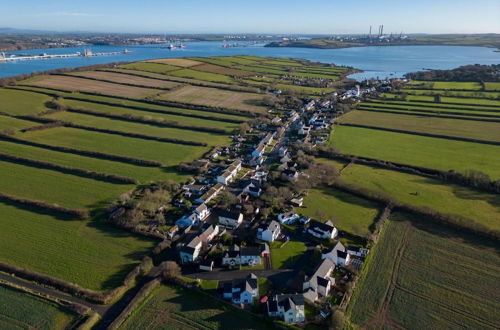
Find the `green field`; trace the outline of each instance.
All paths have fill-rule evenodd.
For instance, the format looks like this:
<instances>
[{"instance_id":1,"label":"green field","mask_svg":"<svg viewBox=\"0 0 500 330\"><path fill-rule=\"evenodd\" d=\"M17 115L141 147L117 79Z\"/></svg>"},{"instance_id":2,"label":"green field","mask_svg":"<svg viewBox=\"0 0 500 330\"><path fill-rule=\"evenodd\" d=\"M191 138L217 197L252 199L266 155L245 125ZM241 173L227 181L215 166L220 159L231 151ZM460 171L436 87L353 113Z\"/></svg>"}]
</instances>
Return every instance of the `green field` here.
<instances>
[{"instance_id":1,"label":"green field","mask_svg":"<svg viewBox=\"0 0 500 330\"><path fill-rule=\"evenodd\" d=\"M438 180L396 171L355 164L348 167L342 172L341 178L345 181L383 192L392 196L403 203L412 205L427 206L442 213L457 214L469 218L494 230L500 230L500 196L481 192L461 186L448 183Z\"/></svg>"},{"instance_id":2,"label":"green field","mask_svg":"<svg viewBox=\"0 0 500 330\"><path fill-rule=\"evenodd\" d=\"M220 74L201 71L197 71L192 69L182 69L180 70L172 71L167 74L177 77L182 77L196 79L200 80L214 82L232 83L236 82L230 77Z\"/></svg>"},{"instance_id":3,"label":"green field","mask_svg":"<svg viewBox=\"0 0 500 330\"><path fill-rule=\"evenodd\" d=\"M199 158L204 152L208 151L208 147L201 147L147 140L121 136L78 129L62 127L25 133L22 138L32 141L48 144L101 152L162 162L166 166L175 166L181 162L186 161L191 161Z\"/></svg>"},{"instance_id":4,"label":"green field","mask_svg":"<svg viewBox=\"0 0 500 330\"><path fill-rule=\"evenodd\" d=\"M0 329L44 329L48 330L57 329L66 329L76 320L76 315L73 314L54 303L44 300L41 298L28 294L0 285Z\"/></svg>"},{"instance_id":5,"label":"green field","mask_svg":"<svg viewBox=\"0 0 500 330\"><path fill-rule=\"evenodd\" d=\"M359 111L352 111L342 116L338 122L345 123L363 125L422 133L442 135L454 137L474 139L500 142L500 123L466 120L442 118L419 116L413 116L398 114L383 113L357 110Z\"/></svg>"},{"instance_id":6,"label":"green field","mask_svg":"<svg viewBox=\"0 0 500 330\"><path fill-rule=\"evenodd\" d=\"M369 328L444 329L494 329L500 327L500 317L498 313L500 306L500 291L498 287L500 266L500 258L497 252L486 242L463 240L459 234L448 229L435 226L425 220L401 214L393 214L383 231L378 244L370 253L369 259L362 272L361 280L347 310L351 319L357 326Z\"/></svg>"},{"instance_id":7,"label":"green field","mask_svg":"<svg viewBox=\"0 0 500 330\"><path fill-rule=\"evenodd\" d=\"M140 238L127 232L109 227L98 220L82 221L70 218L57 218L49 214L37 213L5 203L0 203L0 212L2 216L0 236L0 261L39 272L69 281L90 289L99 290L105 290L113 288L121 284L125 276L154 246L155 242L150 239Z\"/></svg>"},{"instance_id":8,"label":"green field","mask_svg":"<svg viewBox=\"0 0 500 330\"><path fill-rule=\"evenodd\" d=\"M121 68L133 70L144 71L156 73L164 73L168 72L182 69L181 67L173 66L174 65L163 64L148 62L134 62L136 63L132 63L119 66Z\"/></svg>"},{"instance_id":9,"label":"green field","mask_svg":"<svg viewBox=\"0 0 500 330\"><path fill-rule=\"evenodd\" d=\"M16 164L8 162L0 161L0 172L10 174L4 175L0 183L0 192L22 198L37 200L41 200L69 208L83 209L90 209L104 206L121 194L133 189L134 185L115 184L81 177L74 175L64 174L57 171Z\"/></svg>"},{"instance_id":10,"label":"green field","mask_svg":"<svg viewBox=\"0 0 500 330\"><path fill-rule=\"evenodd\" d=\"M304 208L296 208L296 211L309 216L320 221L320 215L324 217L324 221L334 218L333 223L338 229L362 236L369 231L369 228L373 223L379 211L379 206L374 203L330 187L325 187L317 189L311 189L304 199Z\"/></svg>"},{"instance_id":11,"label":"green field","mask_svg":"<svg viewBox=\"0 0 500 330\"><path fill-rule=\"evenodd\" d=\"M500 161L500 146L487 145L469 142L455 141L446 139L427 137L362 128L342 126L337 126L331 137L330 143L339 148L341 152L396 162L444 170L455 170L461 172L471 169L478 170L488 174L495 179L500 178L500 167L496 166Z\"/></svg>"},{"instance_id":12,"label":"green field","mask_svg":"<svg viewBox=\"0 0 500 330\"><path fill-rule=\"evenodd\" d=\"M132 314L125 322L121 329L220 329L265 329L272 328L272 326L250 314L224 304L216 302L208 296L181 288L169 286L162 286L155 289L148 297Z\"/></svg>"},{"instance_id":13,"label":"green field","mask_svg":"<svg viewBox=\"0 0 500 330\"><path fill-rule=\"evenodd\" d=\"M16 130L23 129L39 125L38 123L30 121L15 118L6 116L0 114L0 132L5 130L6 129L14 129Z\"/></svg>"},{"instance_id":14,"label":"green field","mask_svg":"<svg viewBox=\"0 0 500 330\"><path fill-rule=\"evenodd\" d=\"M465 98L449 97L441 96L441 102L444 103L444 102L458 104L487 105L494 105L500 107L500 101L496 100L485 99L477 98ZM405 100L424 101L434 101L434 96L418 95L407 95ZM389 93L380 95L385 98L392 99L399 98L399 95Z\"/></svg>"},{"instance_id":15,"label":"green field","mask_svg":"<svg viewBox=\"0 0 500 330\"><path fill-rule=\"evenodd\" d=\"M272 269L286 269L293 268L294 263L297 262L306 250L307 248L303 242L290 240L281 247L282 242L274 242L270 245L271 249L271 253Z\"/></svg>"},{"instance_id":16,"label":"green field","mask_svg":"<svg viewBox=\"0 0 500 330\"><path fill-rule=\"evenodd\" d=\"M45 106L45 103L50 101L51 97L39 94L23 91L8 89L0 88L0 112L2 112L14 115L30 115L42 112L48 110Z\"/></svg>"},{"instance_id":17,"label":"green field","mask_svg":"<svg viewBox=\"0 0 500 330\"><path fill-rule=\"evenodd\" d=\"M456 82L424 81L413 81L408 84L412 87L421 87L437 89L454 89L475 90L481 90L481 85L477 82Z\"/></svg>"}]
</instances>

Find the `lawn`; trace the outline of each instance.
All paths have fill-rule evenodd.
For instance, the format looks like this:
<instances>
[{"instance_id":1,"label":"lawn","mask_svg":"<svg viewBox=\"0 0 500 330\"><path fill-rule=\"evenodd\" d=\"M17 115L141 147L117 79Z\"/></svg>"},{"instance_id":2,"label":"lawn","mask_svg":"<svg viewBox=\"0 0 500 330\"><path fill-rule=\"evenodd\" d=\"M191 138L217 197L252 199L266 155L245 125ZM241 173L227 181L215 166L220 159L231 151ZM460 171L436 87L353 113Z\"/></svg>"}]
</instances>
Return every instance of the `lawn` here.
<instances>
[{"instance_id":1,"label":"lawn","mask_svg":"<svg viewBox=\"0 0 500 330\"><path fill-rule=\"evenodd\" d=\"M461 186L448 183L442 181L411 174L361 165L355 165L350 166L343 171L341 177L345 182L358 184L365 187L383 192L392 196L401 202L406 204L422 206L427 206L442 213L456 214L467 217L492 229L500 230L500 196L481 192Z\"/></svg>"},{"instance_id":2,"label":"lawn","mask_svg":"<svg viewBox=\"0 0 500 330\"><path fill-rule=\"evenodd\" d=\"M444 135L448 136L475 139L500 142L500 123L479 121L417 116L364 111L351 111L340 118L338 122L378 127L383 128L395 129L421 133Z\"/></svg>"},{"instance_id":3,"label":"lawn","mask_svg":"<svg viewBox=\"0 0 500 330\"><path fill-rule=\"evenodd\" d=\"M3 175L0 184L0 192L6 194L28 199L39 200L69 208L80 209L91 209L104 206L117 197L122 194L133 189L135 185L125 184L115 184L62 173L55 170L44 169L7 162L0 161L0 173L8 173L8 175Z\"/></svg>"},{"instance_id":4,"label":"lawn","mask_svg":"<svg viewBox=\"0 0 500 330\"><path fill-rule=\"evenodd\" d=\"M76 315L64 309L56 304L35 296L28 294L0 285L0 329L45 329L49 330L56 329L67 329L76 320Z\"/></svg>"},{"instance_id":5,"label":"lawn","mask_svg":"<svg viewBox=\"0 0 500 330\"><path fill-rule=\"evenodd\" d=\"M271 251L272 269L284 269L293 268L293 264L300 259L307 248L303 242L290 240L280 248L282 242L274 242L271 246Z\"/></svg>"},{"instance_id":6,"label":"lawn","mask_svg":"<svg viewBox=\"0 0 500 330\"><path fill-rule=\"evenodd\" d=\"M161 80L146 78L130 75L119 73L112 72L94 71L86 71L82 72L72 73L72 75L93 78L103 80L112 81L119 84L132 84L149 87L156 88L172 88L180 85L178 83Z\"/></svg>"},{"instance_id":7,"label":"lawn","mask_svg":"<svg viewBox=\"0 0 500 330\"><path fill-rule=\"evenodd\" d=\"M52 98L48 96L24 91L9 89L0 88L0 112L2 112L14 115L31 115L39 113L48 110L45 106L45 103L50 101Z\"/></svg>"},{"instance_id":8,"label":"lawn","mask_svg":"<svg viewBox=\"0 0 500 330\"><path fill-rule=\"evenodd\" d=\"M155 89L129 86L99 81L68 76L41 76L31 81L26 81L27 84L34 86L58 89L69 91L77 91L95 93L99 94L141 99L147 96L159 93L161 91Z\"/></svg>"},{"instance_id":9,"label":"lawn","mask_svg":"<svg viewBox=\"0 0 500 330\"><path fill-rule=\"evenodd\" d=\"M436 227L424 219L398 213L392 215L383 232L378 243L371 253L348 309L351 319L358 327L381 328L395 324L406 329L456 329L460 328L481 329L493 329L500 327L500 317L497 312L500 307L500 291L497 284L500 279L500 258L495 250L492 242L482 241L469 237L465 239L458 233L443 227Z\"/></svg>"},{"instance_id":10,"label":"lawn","mask_svg":"<svg viewBox=\"0 0 500 330\"><path fill-rule=\"evenodd\" d=\"M487 145L483 144L428 137L370 129L342 126L337 126L331 137L330 143L339 148L342 152L362 156L371 157L384 160L444 170L455 170L461 172L471 169L478 170L488 174L495 179L500 178L500 168L494 164L500 164L500 146Z\"/></svg>"},{"instance_id":11,"label":"lawn","mask_svg":"<svg viewBox=\"0 0 500 330\"><path fill-rule=\"evenodd\" d=\"M208 151L209 147L201 147L147 140L90 131L64 127L60 127L50 129L25 133L22 138L32 141L48 144L106 153L157 161L161 162L166 166L175 166L184 161L191 161L200 158L204 152Z\"/></svg>"},{"instance_id":12,"label":"lawn","mask_svg":"<svg viewBox=\"0 0 500 330\"><path fill-rule=\"evenodd\" d=\"M58 112L46 117L53 119L101 129L106 129L158 137L177 139L185 141L191 141L205 143L209 145L228 145L231 141L228 135L217 134L188 129L182 129L138 123L127 121L71 112Z\"/></svg>"},{"instance_id":13,"label":"lawn","mask_svg":"<svg viewBox=\"0 0 500 330\"><path fill-rule=\"evenodd\" d=\"M175 173L159 167L147 167L114 161L101 159L56 151L0 140L0 152L21 157L53 163L64 166L71 167L76 167L92 171L104 173L113 174L134 178L140 181L140 183L149 183L150 181L165 180L183 181L189 176Z\"/></svg>"},{"instance_id":14,"label":"lawn","mask_svg":"<svg viewBox=\"0 0 500 330\"><path fill-rule=\"evenodd\" d=\"M361 236L368 232L370 227L373 223L379 212L379 206L372 202L360 198L345 192L340 191L334 188L328 187L311 189L304 199L304 207L295 209L295 211L311 217L315 219L326 221L332 219L333 225L341 230Z\"/></svg>"},{"instance_id":15,"label":"lawn","mask_svg":"<svg viewBox=\"0 0 500 330\"><path fill-rule=\"evenodd\" d=\"M218 302L212 298L199 293L178 287L168 286L162 286L155 289L146 299L131 315L125 322L122 327L123 330L130 329L265 329L272 328L272 325L264 323L264 321L231 306Z\"/></svg>"},{"instance_id":16,"label":"lawn","mask_svg":"<svg viewBox=\"0 0 500 330\"><path fill-rule=\"evenodd\" d=\"M4 203L0 203L0 214L2 214L0 225L0 261L63 279L93 290L106 290L116 287L121 284L125 276L154 246L155 242L150 239L133 235L124 231L112 228L98 220L84 221L68 218L56 218L50 214L36 213Z\"/></svg>"},{"instance_id":17,"label":"lawn","mask_svg":"<svg viewBox=\"0 0 500 330\"><path fill-rule=\"evenodd\" d=\"M187 86L162 94L158 99L173 101L218 107L230 108L254 112L263 112L267 109L262 105L263 96L258 94L231 91L212 88L192 86Z\"/></svg>"}]
</instances>

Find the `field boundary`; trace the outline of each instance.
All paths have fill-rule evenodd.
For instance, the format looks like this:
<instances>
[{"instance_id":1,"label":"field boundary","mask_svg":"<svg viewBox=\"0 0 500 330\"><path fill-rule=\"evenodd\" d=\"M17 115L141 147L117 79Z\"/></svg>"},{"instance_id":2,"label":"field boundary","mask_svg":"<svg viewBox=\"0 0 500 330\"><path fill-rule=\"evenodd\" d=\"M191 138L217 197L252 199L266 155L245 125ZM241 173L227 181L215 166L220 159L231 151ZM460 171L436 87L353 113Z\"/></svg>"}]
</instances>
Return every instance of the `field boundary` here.
<instances>
[{"instance_id":1,"label":"field boundary","mask_svg":"<svg viewBox=\"0 0 500 330\"><path fill-rule=\"evenodd\" d=\"M494 122L500 122L500 116L495 119L493 118L489 119L477 117L473 117L472 115L465 115L464 117L460 117L451 115L436 114L440 112L420 113L420 110L415 110L415 112L407 111L399 111L396 109L393 111L379 109L373 108L367 109L357 108L356 111L368 111L385 113L394 114L400 114L413 116L424 117L431 117L440 118L455 119L475 121Z\"/></svg>"}]
</instances>

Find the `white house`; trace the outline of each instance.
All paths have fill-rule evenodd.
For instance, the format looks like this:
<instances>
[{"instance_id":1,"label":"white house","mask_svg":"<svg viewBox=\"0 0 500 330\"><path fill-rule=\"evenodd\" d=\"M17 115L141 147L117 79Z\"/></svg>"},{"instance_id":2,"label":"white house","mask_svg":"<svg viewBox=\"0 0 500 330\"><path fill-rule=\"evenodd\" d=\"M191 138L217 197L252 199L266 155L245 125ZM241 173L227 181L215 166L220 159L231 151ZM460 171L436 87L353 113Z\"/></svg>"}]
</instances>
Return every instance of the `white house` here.
<instances>
[{"instance_id":1,"label":"white house","mask_svg":"<svg viewBox=\"0 0 500 330\"><path fill-rule=\"evenodd\" d=\"M200 222L205 220L210 214L211 213L209 208L207 207L205 203L202 203L194 209L194 212L197 216L197 220L200 221Z\"/></svg>"},{"instance_id":2,"label":"white house","mask_svg":"<svg viewBox=\"0 0 500 330\"><path fill-rule=\"evenodd\" d=\"M227 210L219 210L218 213L218 223L229 228L236 228L242 223L243 219L243 215L242 213L226 211Z\"/></svg>"},{"instance_id":3,"label":"white house","mask_svg":"<svg viewBox=\"0 0 500 330\"><path fill-rule=\"evenodd\" d=\"M261 263L261 249L258 247L242 247L240 250L240 264L243 265L247 265L251 266L260 265Z\"/></svg>"},{"instance_id":4,"label":"white house","mask_svg":"<svg viewBox=\"0 0 500 330\"><path fill-rule=\"evenodd\" d=\"M334 239L337 235L338 231L337 230L333 225L331 221L325 222L327 223L323 223L316 221L311 221L309 226L307 230L307 232L315 237L322 239Z\"/></svg>"},{"instance_id":5,"label":"white house","mask_svg":"<svg viewBox=\"0 0 500 330\"><path fill-rule=\"evenodd\" d=\"M335 265L344 266L348 265L350 262L350 256L347 252L345 247L344 246L341 242L337 242L335 246L332 249L332 250L322 254L322 259L328 259L332 261Z\"/></svg>"},{"instance_id":6,"label":"white house","mask_svg":"<svg viewBox=\"0 0 500 330\"><path fill-rule=\"evenodd\" d=\"M274 220L272 222L267 225L262 226L257 229L257 238L264 241L271 242L272 242L277 239L279 235L281 232L281 228L278 222Z\"/></svg>"},{"instance_id":7,"label":"white house","mask_svg":"<svg viewBox=\"0 0 500 330\"><path fill-rule=\"evenodd\" d=\"M296 222L300 217L298 214L291 212L285 212L287 213L282 213L278 215L278 221L281 223L288 224L292 224Z\"/></svg>"},{"instance_id":8,"label":"white house","mask_svg":"<svg viewBox=\"0 0 500 330\"><path fill-rule=\"evenodd\" d=\"M257 158L261 157L264 153L266 146L265 144L261 142L252 153L252 157Z\"/></svg>"},{"instance_id":9,"label":"white house","mask_svg":"<svg viewBox=\"0 0 500 330\"><path fill-rule=\"evenodd\" d=\"M187 245L183 246L180 250L180 258L183 263L187 263L194 262L198 256L202 246L202 242L198 236L197 236L193 238L192 238Z\"/></svg>"},{"instance_id":10,"label":"white house","mask_svg":"<svg viewBox=\"0 0 500 330\"><path fill-rule=\"evenodd\" d=\"M235 266L240 265L241 261L240 256L240 249L236 244L232 249L224 252L222 258L222 265L229 266Z\"/></svg>"},{"instance_id":11,"label":"white house","mask_svg":"<svg viewBox=\"0 0 500 330\"><path fill-rule=\"evenodd\" d=\"M335 283L335 279L330 276L335 268L334 263L329 259L324 259L318 267L313 275L307 277L303 284L303 290L311 290L315 292L319 295L324 297L328 296L331 288Z\"/></svg>"},{"instance_id":12,"label":"white house","mask_svg":"<svg viewBox=\"0 0 500 330\"><path fill-rule=\"evenodd\" d=\"M253 274L249 274L245 279L236 279L231 282L224 283L223 297L226 299L230 299L234 304L252 304L254 299L258 297L258 281L257 276Z\"/></svg>"},{"instance_id":13,"label":"white house","mask_svg":"<svg viewBox=\"0 0 500 330\"><path fill-rule=\"evenodd\" d=\"M241 169L241 161L237 160L236 160L220 175L217 178L217 182L227 185L229 183L234 180L238 173Z\"/></svg>"},{"instance_id":14,"label":"white house","mask_svg":"<svg viewBox=\"0 0 500 330\"><path fill-rule=\"evenodd\" d=\"M304 296L295 294L293 295L286 294L288 295L277 295L271 298L267 303L267 307L268 315L272 317L281 317L287 323L299 323L305 321Z\"/></svg>"}]
</instances>

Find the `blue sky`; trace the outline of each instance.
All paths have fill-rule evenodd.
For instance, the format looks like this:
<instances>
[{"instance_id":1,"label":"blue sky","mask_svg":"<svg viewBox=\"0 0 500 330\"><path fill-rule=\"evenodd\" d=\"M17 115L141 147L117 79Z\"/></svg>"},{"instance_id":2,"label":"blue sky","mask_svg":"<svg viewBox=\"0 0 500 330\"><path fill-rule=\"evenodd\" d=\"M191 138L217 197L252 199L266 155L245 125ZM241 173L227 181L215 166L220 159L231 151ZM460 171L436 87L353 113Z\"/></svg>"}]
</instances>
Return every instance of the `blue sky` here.
<instances>
[{"instance_id":1,"label":"blue sky","mask_svg":"<svg viewBox=\"0 0 500 330\"><path fill-rule=\"evenodd\" d=\"M500 0L344 0L222 0L137 0L87 0L83 1L63 0L36 1L32 0L14 1L0 0L0 27L68 31L138 32L169 33L322 33L326 34L345 33L366 33L370 25L377 26L384 23L386 32L427 33L474 33L493 32L500 33Z\"/></svg>"}]
</instances>

